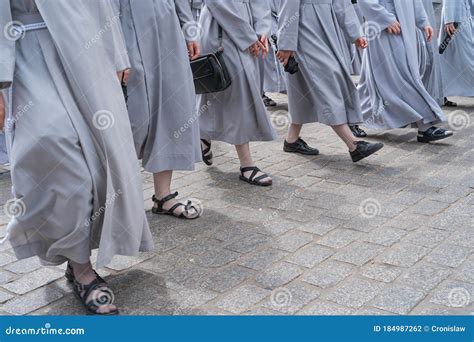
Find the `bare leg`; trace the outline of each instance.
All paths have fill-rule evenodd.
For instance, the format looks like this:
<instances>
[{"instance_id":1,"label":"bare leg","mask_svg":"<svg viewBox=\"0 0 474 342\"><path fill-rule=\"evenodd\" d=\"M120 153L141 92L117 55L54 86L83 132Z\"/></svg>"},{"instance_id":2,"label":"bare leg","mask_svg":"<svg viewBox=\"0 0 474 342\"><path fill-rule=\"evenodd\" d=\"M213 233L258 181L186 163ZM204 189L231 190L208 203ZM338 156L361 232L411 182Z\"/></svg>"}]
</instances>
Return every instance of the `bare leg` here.
<instances>
[{"instance_id":1,"label":"bare leg","mask_svg":"<svg viewBox=\"0 0 474 342\"><path fill-rule=\"evenodd\" d=\"M171 186L173 171L165 171L153 174L154 180L155 194L156 198L160 200L171 194ZM163 210L169 210L179 202L175 198L163 204ZM175 214L178 216L185 211L185 207L181 206L175 210ZM189 211L190 217L196 214L195 210L192 207Z\"/></svg>"},{"instance_id":2,"label":"bare leg","mask_svg":"<svg viewBox=\"0 0 474 342\"><path fill-rule=\"evenodd\" d=\"M301 124L297 124L291 123L288 131L288 135L286 141L291 144L296 142L300 137L301 132L303 125Z\"/></svg>"},{"instance_id":3,"label":"bare leg","mask_svg":"<svg viewBox=\"0 0 474 342\"><path fill-rule=\"evenodd\" d=\"M250 145L248 142L247 144L239 145L235 145L238 156L240 161L241 167L251 167L255 166L255 164L252 157L250 149ZM272 179L269 177L262 179L261 182L266 183L271 181ZM244 172L244 177L248 178L251 176L252 172L246 172L245 174ZM256 177L260 176L264 173L260 173L255 176Z\"/></svg>"},{"instance_id":4,"label":"bare leg","mask_svg":"<svg viewBox=\"0 0 474 342\"><path fill-rule=\"evenodd\" d=\"M88 285L97 278L95 274L92 266L90 262L86 264L80 264L70 261L71 266L72 266L75 278L77 282L83 285ZM109 313L117 309L116 305L110 304L106 305L100 306L97 312L103 314ZM96 298L100 297L101 291L99 290L95 290L90 294L89 298Z\"/></svg>"},{"instance_id":5,"label":"bare leg","mask_svg":"<svg viewBox=\"0 0 474 342\"><path fill-rule=\"evenodd\" d=\"M356 142L357 144L358 139L354 137L353 133L350 129L348 124L344 124L342 125L332 126L333 129L340 138L342 139L349 149L350 152L353 152L357 147Z\"/></svg>"}]
</instances>

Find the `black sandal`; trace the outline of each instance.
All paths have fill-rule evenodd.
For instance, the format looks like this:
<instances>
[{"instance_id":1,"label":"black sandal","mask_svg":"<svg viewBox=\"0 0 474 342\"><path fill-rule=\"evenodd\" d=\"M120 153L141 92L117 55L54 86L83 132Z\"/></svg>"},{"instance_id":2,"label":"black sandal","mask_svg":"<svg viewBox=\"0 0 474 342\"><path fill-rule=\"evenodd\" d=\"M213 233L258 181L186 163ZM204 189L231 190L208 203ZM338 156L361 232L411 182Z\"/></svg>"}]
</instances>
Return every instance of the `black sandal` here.
<instances>
[{"instance_id":1,"label":"black sandal","mask_svg":"<svg viewBox=\"0 0 474 342\"><path fill-rule=\"evenodd\" d=\"M114 295L112 291L108 286L106 282L104 282L102 278L98 277L88 285L81 284L75 280L73 284L73 289L75 294L83 304L89 314L96 315L110 316L119 314L119 310L115 309L109 312L105 313L99 313L98 311L101 307L113 304L114 300ZM97 291L101 293L97 297L93 296L88 301L88 299L93 291Z\"/></svg>"},{"instance_id":2,"label":"black sandal","mask_svg":"<svg viewBox=\"0 0 474 342\"><path fill-rule=\"evenodd\" d=\"M444 106L447 107L451 107L453 108L458 107L458 104L452 101L448 100L449 99L445 97L444 100Z\"/></svg>"},{"instance_id":3,"label":"black sandal","mask_svg":"<svg viewBox=\"0 0 474 342\"><path fill-rule=\"evenodd\" d=\"M198 218L202 216L203 209L193 204L193 202L189 200L186 205L182 203L176 203L173 207L166 211L163 207L165 203L176 198L178 196L178 192L176 192L167 196L160 200L154 195L151 200L158 205L152 208L152 212L155 214L173 216L177 218L184 219L193 220ZM184 211L179 215L176 214L176 209L181 207L185 207ZM196 212L196 216L190 216L190 211L192 208Z\"/></svg>"},{"instance_id":4,"label":"black sandal","mask_svg":"<svg viewBox=\"0 0 474 342\"><path fill-rule=\"evenodd\" d=\"M70 263L71 262L68 262L67 267L65 274L65 276L68 282L73 283L74 283L76 279L74 273L73 269ZM97 279L103 283L106 284L106 281L101 277L100 277L98 273L94 270L94 272L96 276Z\"/></svg>"},{"instance_id":5,"label":"black sandal","mask_svg":"<svg viewBox=\"0 0 474 342\"><path fill-rule=\"evenodd\" d=\"M211 150L211 142L204 139L201 139L202 144L204 144L205 148L203 149L201 145L202 157L203 161L206 165L211 166L213 165L213 154Z\"/></svg>"},{"instance_id":6,"label":"black sandal","mask_svg":"<svg viewBox=\"0 0 474 342\"><path fill-rule=\"evenodd\" d=\"M255 177L259 172L263 172L257 167L243 167L245 168L240 168L241 175L240 176L240 180L248 183L252 185L260 186L265 187L271 186L273 183L272 181L268 182L262 182L260 181L264 179L269 177L270 176L264 173L260 176L256 178ZM252 171L252 175L248 178L243 175L246 174L244 173Z\"/></svg>"}]
</instances>

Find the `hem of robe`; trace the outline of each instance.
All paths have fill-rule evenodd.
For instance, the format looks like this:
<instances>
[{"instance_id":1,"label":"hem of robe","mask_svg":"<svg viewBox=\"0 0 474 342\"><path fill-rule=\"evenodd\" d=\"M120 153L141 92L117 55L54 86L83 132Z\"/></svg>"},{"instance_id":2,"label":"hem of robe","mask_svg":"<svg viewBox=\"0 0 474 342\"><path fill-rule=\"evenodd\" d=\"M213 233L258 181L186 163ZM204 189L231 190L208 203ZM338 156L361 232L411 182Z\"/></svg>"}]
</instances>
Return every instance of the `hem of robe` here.
<instances>
[{"instance_id":1,"label":"hem of robe","mask_svg":"<svg viewBox=\"0 0 474 342\"><path fill-rule=\"evenodd\" d=\"M329 121L324 122L324 121L316 119L299 120L292 117L291 123L298 124L302 124L300 125L306 124L319 123L328 126L337 126L346 124L351 125L359 125L363 124L363 120L352 121L350 120L338 120L329 122Z\"/></svg>"},{"instance_id":2,"label":"hem of robe","mask_svg":"<svg viewBox=\"0 0 474 342\"><path fill-rule=\"evenodd\" d=\"M201 132L201 138L206 140L224 142L233 145L241 145L246 144L252 142L267 142L274 141L278 138L276 133L271 134L260 137L243 137L239 139L229 138L225 137L225 134L217 132Z\"/></svg>"},{"instance_id":3,"label":"hem of robe","mask_svg":"<svg viewBox=\"0 0 474 342\"><path fill-rule=\"evenodd\" d=\"M387 130L404 128L408 126L412 126L414 128L418 127L417 124L419 121L423 120L423 124L431 124L436 125L445 122L439 118L434 118L436 119L432 121L426 120L427 119L422 117L418 120L413 121L411 120L403 120L396 122L392 124L382 124L384 123L377 124L373 124L367 123L370 121L366 121L361 124L366 128L377 130Z\"/></svg>"},{"instance_id":4,"label":"hem of robe","mask_svg":"<svg viewBox=\"0 0 474 342\"><path fill-rule=\"evenodd\" d=\"M146 160L142 160L143 167L146 172L155 173L166 171L195 171L196 165L202 161L202 156L192 155L188 156L184 155L179 158L166 158L166 160L157 160L163 158L161 156L155 159L158 159L156 160L151 159Z\"/></svg>"}]
</instances>

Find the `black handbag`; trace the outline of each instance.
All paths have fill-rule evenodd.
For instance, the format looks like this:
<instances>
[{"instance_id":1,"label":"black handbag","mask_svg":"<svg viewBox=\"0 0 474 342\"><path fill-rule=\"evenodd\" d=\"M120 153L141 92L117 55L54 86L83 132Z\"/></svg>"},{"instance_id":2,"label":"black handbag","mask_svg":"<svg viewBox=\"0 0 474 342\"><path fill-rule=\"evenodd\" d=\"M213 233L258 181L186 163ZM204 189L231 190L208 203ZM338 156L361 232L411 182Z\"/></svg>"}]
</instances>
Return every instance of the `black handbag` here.
<instances>
[{"instance_id":1,"label":"black handbag","mask_svg":"<svg viewBox=\"0 0 474 342\"><path fill-rule=\"evenodd\" d=\"M223 56L224 49L222 44L223 34L223 29L219 26L219 34L220 48L217 52L202 56L190 62L193 75L196 94L204 94L221 92L227 89L232 83L229 72L226 66Z\"/></svg>"}]
</instances>

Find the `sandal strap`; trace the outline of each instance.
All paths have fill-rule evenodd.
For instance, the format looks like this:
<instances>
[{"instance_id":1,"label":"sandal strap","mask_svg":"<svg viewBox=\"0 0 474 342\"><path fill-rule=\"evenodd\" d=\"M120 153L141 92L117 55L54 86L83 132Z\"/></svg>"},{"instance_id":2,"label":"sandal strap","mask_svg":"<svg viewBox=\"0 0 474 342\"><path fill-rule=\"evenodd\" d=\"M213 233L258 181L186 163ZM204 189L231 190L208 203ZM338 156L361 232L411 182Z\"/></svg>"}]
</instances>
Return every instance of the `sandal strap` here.
<instances>
[{"instance_id":1,"label":"sandal strap","mask_svg":"<svg viewBox=\"0 0 474 342\"><path fill-rule=\"evenodd\" d=\"M163 206L165 203L178 197L178 192L173 193L175 194L171 194L167 196L160 200L154 195L153 194L152 201L157 204L159 210L163 210Z\"/></svg>"},{"instance_id":2,"label":"sandal strap","mask_svg":"<svg viewBox=\"0 0 474 342\"><path fill-rule=\"evenodd\" d=\"M240 169L241 171L242 176L244 176L244 173L252 171L252 173L250 177L247 178L251 181L253 181L255 176L262 171L259 168L254 166L255 167L244 167Z\"/></svg>"},{"instance_id":3,"label":"sandal strap","mask_svg":"<svg viewBox=\"0 0 474 342\"><path fill-rule=\"evenodd\" d=\"M264 179L270 177L266 174L264 174L260 176L253 180L255 182L259 182Z\"/></svg>"},{"instance_id":4,"label":"sandal strap","mask_svg":"<svg viewBox=\"0 0 474 342\"><path fill-rule=\"evenodd\" d=\"M202 150L203 154L206 154L210 152L211 150L212 143L204 139L201 139L201 142L204 144L206 148Z\"/></svg>"}]
</instances>

